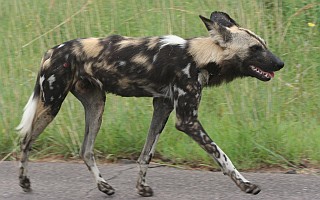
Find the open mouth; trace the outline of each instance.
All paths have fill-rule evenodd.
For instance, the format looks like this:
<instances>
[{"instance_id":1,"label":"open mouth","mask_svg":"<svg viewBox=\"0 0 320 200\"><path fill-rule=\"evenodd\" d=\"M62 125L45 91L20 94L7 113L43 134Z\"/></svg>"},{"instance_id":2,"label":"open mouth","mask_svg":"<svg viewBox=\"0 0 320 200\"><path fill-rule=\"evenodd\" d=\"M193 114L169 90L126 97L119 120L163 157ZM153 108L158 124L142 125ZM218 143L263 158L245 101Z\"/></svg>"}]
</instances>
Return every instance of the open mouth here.
<instances>
[{"instance_id":1,"label":"open mouth","mask_svg":"<svg viewBox=\"0 0 320 200\"><path fill-rule=\"evenodd\" d=\"M252 76L253 76L259 79L259 80L266 81L272 80L270 79L274 77L274 72L268 72L264 71L259 68L252 65L250 67L252 74L251 72Z\"/></svg>"}]
</instances>

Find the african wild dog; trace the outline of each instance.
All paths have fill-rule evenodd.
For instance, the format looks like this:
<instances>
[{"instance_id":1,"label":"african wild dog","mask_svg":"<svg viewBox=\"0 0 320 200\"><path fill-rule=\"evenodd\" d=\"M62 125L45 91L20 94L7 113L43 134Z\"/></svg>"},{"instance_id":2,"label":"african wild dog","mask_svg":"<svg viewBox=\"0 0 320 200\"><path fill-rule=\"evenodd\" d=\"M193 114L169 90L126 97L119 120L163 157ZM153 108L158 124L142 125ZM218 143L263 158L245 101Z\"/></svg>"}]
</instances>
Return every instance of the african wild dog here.
<instances>
[{"instance_id":1,"label":"african wild dog","mask_svg":"<svg viewBox=\"0 0 320 200\"><path fill-rule=\"evenodd\" d=\"M99 190L109 195L113 194L114 190L102 177L96 165L93 152L94 142L100 127L105 104L105 92L128 97L153 97L153 103L154 111L147 139L138 161L140 169L137 185L138 193L143 196L153 196L153 191L146 183L145 179L148 165L154 153L157 141L173 108L176 112L176 128L190 136L218 163L224 174L228 175L240 189L247 193L258 194L261 188L247 180L239 173L225 153L208 136L198 119L198 107L200 102L202 89L206 86L217 86L224 82L229 82L239 77L251 76L263 81L269 81L274 75L274 71L280 70L284 66L283 62L268 50L265 41L252 32L239 26L228 14L221 12L212 12L210 19L200 16L209 32L210 37L198 37L186 40L174 35L155 37L134 38L115 35L104 38L94 38L78 39L66 42L50 49L44 54L34 90L25 108L21 123L17 128L23 136L21 143L21 161L19 175L20 185L24 191L30 191L30 181L27 175L28 154L34 141L58 113L62 103L69 91L83 103L85 111L85 136L80 154L88 168L93 174Z\"/></svg>"}]
</instances>

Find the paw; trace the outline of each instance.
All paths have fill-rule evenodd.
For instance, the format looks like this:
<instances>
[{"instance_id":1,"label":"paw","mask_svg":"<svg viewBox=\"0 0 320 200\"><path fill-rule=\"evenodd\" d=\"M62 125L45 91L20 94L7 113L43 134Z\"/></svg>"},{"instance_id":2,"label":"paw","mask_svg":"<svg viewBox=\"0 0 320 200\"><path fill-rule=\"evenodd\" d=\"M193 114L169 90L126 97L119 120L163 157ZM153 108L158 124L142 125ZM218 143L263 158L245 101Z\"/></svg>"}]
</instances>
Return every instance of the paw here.
<instances>
[{"instance_id":1,"label":"paw","mask_svg":"<svg viewBox=\"0 0 320 200\"><path fill-rule=\"evenodd\" d=\"M31 184L30 179L26 176L20 176L19 179L20 182L19 183L20 187L22 188L24 192L30 192L31 190Z\"/></svg>"},{"instance_id":2,"label":"paw","mask_svg":"<svg viewBox=\"0 0 320 200\"><path fill-rule=\"evenodd\" d=\"M108 183L102 181L97 184L99 190L104 193L108 195L112 195L116 192L115 191Z\"/></svg>"},{"instance_id":3,"label":"paw","mask_svg":"<svg viewBox=\"0 0 320 200\"><path fill-rule=\"evenodd\" d=\"M239 187L240 187L241 190L249 194L253 194L254 195L258 194L261 190L261 188L257 185L253 184L249 182L245 182L241 183Z\"/></svg>"},{"instance_id":4,"label":"paw","mask_svg":"<svg viewBox=\"0 0 320 200\"><path fill-rule=\"evenodd\" d=\"M144 197L149 197L153 196L153 191L151 187L150 186L146 186L140 185L138 187L137 185L138 193L138 194Z\"/></svg>"}]
</instances>

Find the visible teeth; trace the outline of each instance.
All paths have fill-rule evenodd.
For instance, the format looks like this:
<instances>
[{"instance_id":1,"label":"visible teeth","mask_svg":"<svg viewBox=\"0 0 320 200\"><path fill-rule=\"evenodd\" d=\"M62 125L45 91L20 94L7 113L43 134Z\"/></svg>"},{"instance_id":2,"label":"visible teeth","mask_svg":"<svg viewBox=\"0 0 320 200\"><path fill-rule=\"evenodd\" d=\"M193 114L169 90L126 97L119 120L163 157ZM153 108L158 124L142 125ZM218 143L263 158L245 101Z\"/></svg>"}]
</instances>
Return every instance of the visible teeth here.
<instances>
[{"instance_id":1,"label":"visible teeth","mask_svg":"<svg viewBox=\"0 0 320 200\"><path fill-rule=\"evenodd\" d=\"M271 78L272 76L270 73L266 72L263 71L256 67L252 66L250 66L252 70L262 75L267 78Z\"/></svg>"},{"instance_id":2,"label":"visible teeth","mask_svg":"<svg viewBox=\"0 0 320 200\"><path fill-rule=\"evenodd\" d=\"M253 66L251 66L251 69L254 70L254 71L259 73L262 74L262 71L257 68Z\"/></svg>"}]
</instances>

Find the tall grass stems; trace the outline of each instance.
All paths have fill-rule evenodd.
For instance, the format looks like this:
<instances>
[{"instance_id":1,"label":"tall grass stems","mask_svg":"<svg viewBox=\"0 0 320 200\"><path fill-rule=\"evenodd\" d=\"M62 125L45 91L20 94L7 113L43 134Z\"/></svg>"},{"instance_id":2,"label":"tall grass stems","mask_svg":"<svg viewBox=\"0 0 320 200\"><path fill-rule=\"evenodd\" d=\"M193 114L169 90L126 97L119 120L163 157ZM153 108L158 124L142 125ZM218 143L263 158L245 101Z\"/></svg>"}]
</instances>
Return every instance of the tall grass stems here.
<instances>
[{"instance_id":1,"label":"tall grass stems","mask_svg":"<svg viewBox=\"0 0 320 200\"><path fill-rule=\"evenodd\" d=\"M320 163L320 34L320 5L317 0L302 1L298 0L281 1L277 0L258 1L248 0L235 1L231 0L153 0L72 0L68 1L56 0L45 1L37 0L1 0L0 7L0 91L0 156L7 159L14 158L13 153L17 151L18 137L14 130L22 114L22 109L33 89L41 57L48 48L68 40L85 37L103 37L113 33L131 36L142 36L174 34L184 37L206 36L207 32L198 17L199 13L208 17L213 9L228 12L237 22L262 36L267 42L272 51L285 61L285 68L277 73L273 81L266 83L253 79L244 79L216 88L205 88L200 110L200 119L208 133L224 150L239 168L244 169L267 166L278 166L299 165L302 161L316 165ZM137 158L143 146L152 113L151 98L123 98L108 94L103 123L95 145L96 155L113 160L120 158ZM84 113L82 105L70 94L64 103L58 116L39 138L34 145L32 157L37 158L59 155L69 158L78 158L84 131ZM173 113L160 139L157 149L156 157L176 163L213 165L213 161L188 137L174 128L174 113Z\"/></svg>"}]
</instances>

